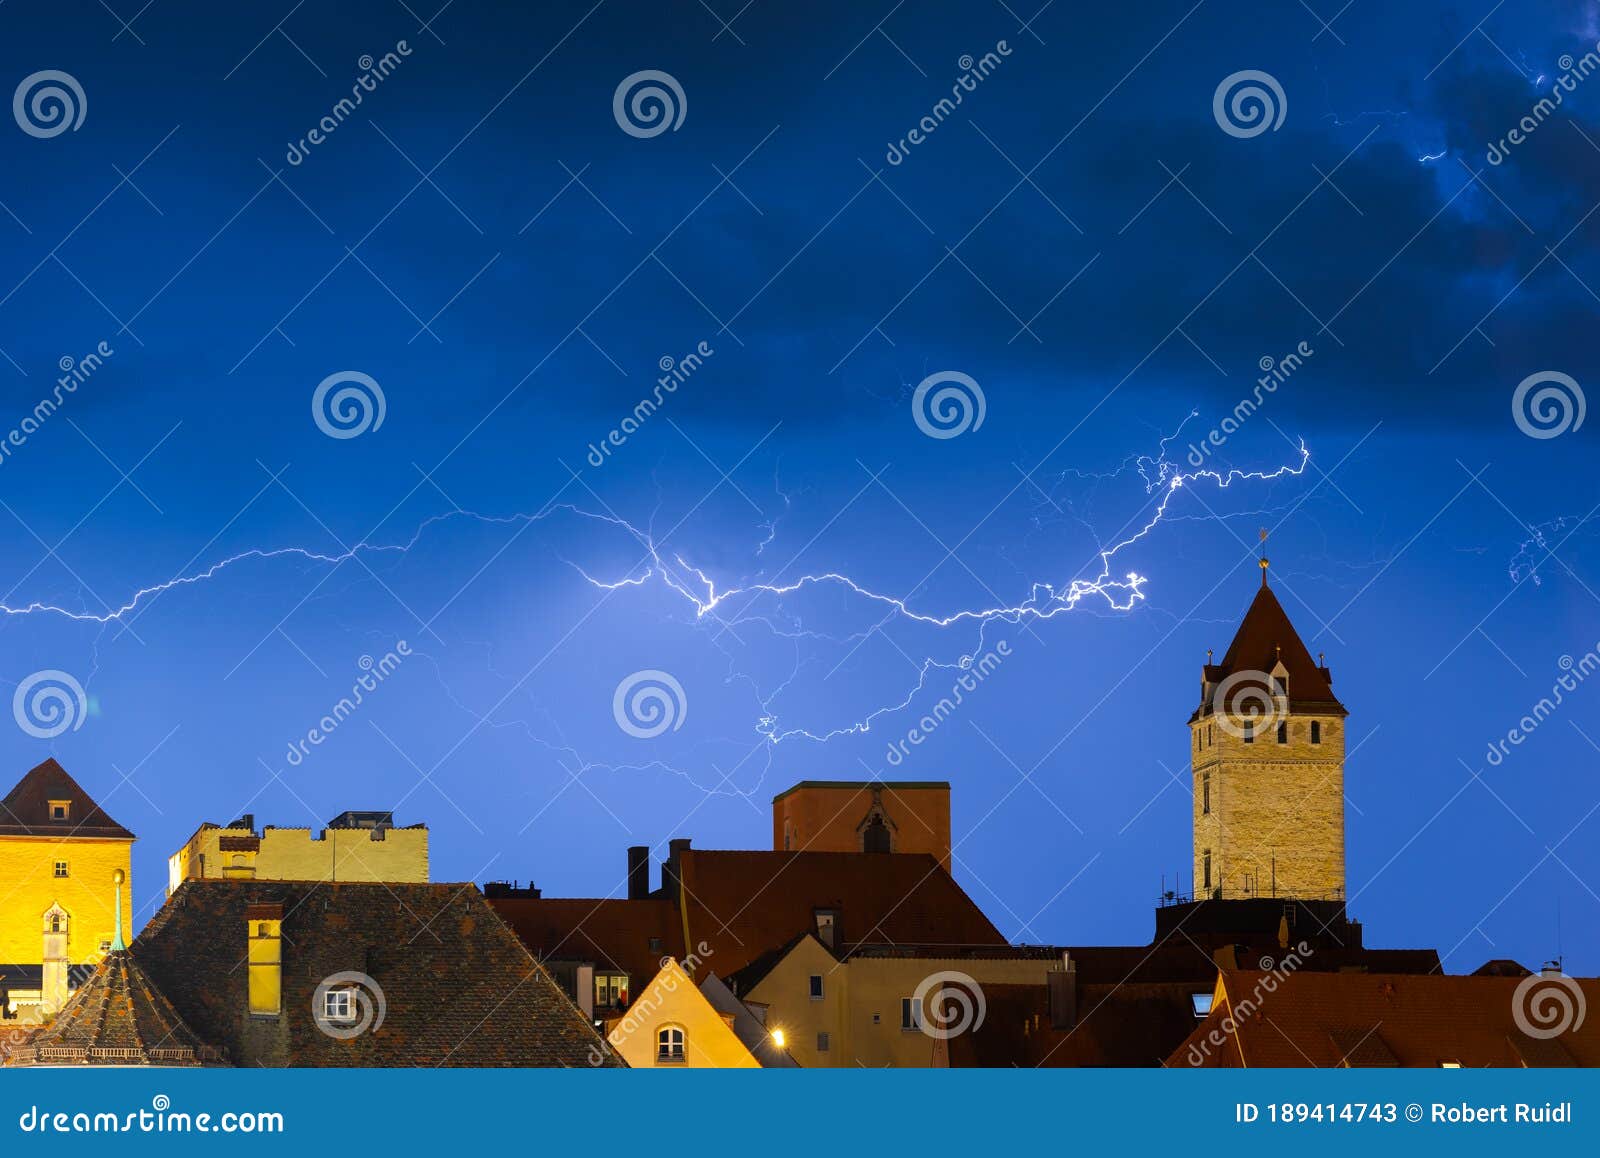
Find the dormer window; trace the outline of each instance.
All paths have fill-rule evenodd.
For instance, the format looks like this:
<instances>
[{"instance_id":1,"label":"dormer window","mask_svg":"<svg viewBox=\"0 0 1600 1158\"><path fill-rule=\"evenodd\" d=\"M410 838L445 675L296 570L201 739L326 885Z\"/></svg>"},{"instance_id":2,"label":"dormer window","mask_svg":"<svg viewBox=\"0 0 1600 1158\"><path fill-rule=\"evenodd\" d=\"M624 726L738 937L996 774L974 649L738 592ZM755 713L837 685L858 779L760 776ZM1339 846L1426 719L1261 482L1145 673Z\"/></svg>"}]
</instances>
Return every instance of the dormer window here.
<instances>
[{"instance_id":1,"label":"dormer window","mask_svg":"<svg viewBox=\"0 0 1600 1158\"><path fill-rule=\"evenodd\" d=\"M70 818L71 802L67 800L53 800L48 802L50 819L55 822L67 822Z\"/></svg>"}]
</instances>

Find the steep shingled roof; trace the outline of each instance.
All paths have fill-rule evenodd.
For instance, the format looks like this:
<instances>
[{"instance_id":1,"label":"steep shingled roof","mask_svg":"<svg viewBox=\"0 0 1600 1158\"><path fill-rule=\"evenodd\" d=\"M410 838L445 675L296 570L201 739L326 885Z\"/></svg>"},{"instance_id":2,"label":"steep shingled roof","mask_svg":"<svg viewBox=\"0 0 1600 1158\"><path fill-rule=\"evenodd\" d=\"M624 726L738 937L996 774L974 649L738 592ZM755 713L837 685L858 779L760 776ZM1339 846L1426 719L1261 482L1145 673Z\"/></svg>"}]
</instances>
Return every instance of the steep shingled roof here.
<instances>
[{"instance_id":1,"label":"steep shingled roof","mask_svg":"<svg viewBox=\"0 0 1600 1158\"><path fill-rule=\"evenodd\" d=\"M684 957L682 926L675 903L663 898L631 899L512 898L494 897L487 902L540 961L581 961L627 973L641 986L659 970L663 956Z\"/></svg>"},{"instance_id":2,"label":"steep shingled roof","mask_svg":"<svg viewBox=\"0 0 1600 1158\"><path fill-rule=\"evenodd\" d=\"M134 835L107 815L89 795L55 759L51 758L31 769L0 803L0 836L28 836L135 839ZM73 806L66 820L51 820L49 801L66 799Z\"/></svg>"},{"instance_id":3,"label":"steep shingled roof","mask_svg":"<svg viewBox=\"0 0 1600 1158\"><path fill-rule=\"evenodd\" d=\"M204 1037L226 1048L236 1064L300 1066L556 1066L615 1065L583 1015L471 884L327 883L236 880L190 880L183 883L140 934L132 949L137 961L187 1022ZM247 914L256 905L282 912L282 1013L275 1017L251 1016L248 1003ZM348 1039L324 1033L311 1013L319 984L337 973L362 973L382 990L382 1020Z\"/></svg>"},{"instance_id":4,"label":"steep shingled roof","mask_svg":"<svg viewBox=\"0 0 1600 1158\"><path fill-rule=\"evenodd\" d=\"M1263 583L1252 601L1222 661L1204 666L1204 677L1213 689L1231 677L1250 672L1270 673L1280 661L1286 670L1290 711L1340 715L1348 714L1331 688L1331 671L1315 661L1270 587ZM1197 709L1192 719L1211 714L1219 705L1207 701Z\"/></svg>"},{"instance_id":5,"label":"steep shingled roof","mask_svg":"<svg viewBox=\"0 0 1600 1158\"><path fill-rule=\"evenodd\" d=\"M14 1066L94 1065L99 1066L194 1066L227 1064L221 1051L203 1042L184 1021L164 995L150 981L128 950L111 951L84 985L48 1024L32 1032L26 1042L11 1054L6 1064Z\"/></svg>"},{"instance_id":6,"label":"steep shingled roof","mask_svg":"<svg viewBox=\"0 0 1600 1158\"><path fill-rule=\"evenodd\" d=\"M1170 1066L1239 1067L1326 1067L1380 1065L1433 1068L1449 1061L1465 1067L1592 1067L1600 1064L1600 1019L1590 1016L1550 1037L1535 1037L1527 1030L1561 1028L1559 1004L1550 996L1560 988L1569 994L1569 1002L1600 1006L1600 979L1482 976L1325 973L1300 972L1278 979L1270 993L1262 982L1270 974L1231 971L1221 974L1211 1012L1168 1060ZM1548 1026L1538 1018L1554 1014Z\"/></svg>"}]
</instances>

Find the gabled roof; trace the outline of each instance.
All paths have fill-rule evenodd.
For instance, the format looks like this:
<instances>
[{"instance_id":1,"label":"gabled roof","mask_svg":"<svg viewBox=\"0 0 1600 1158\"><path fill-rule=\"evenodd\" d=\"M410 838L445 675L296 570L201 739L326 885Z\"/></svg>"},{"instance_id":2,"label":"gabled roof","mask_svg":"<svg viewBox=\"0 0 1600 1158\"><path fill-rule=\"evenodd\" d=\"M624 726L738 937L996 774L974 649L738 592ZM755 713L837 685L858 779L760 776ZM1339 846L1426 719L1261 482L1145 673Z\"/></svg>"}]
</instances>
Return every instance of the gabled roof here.
<instances>
[{"instance_id":1,"label":"gabled roof","mask_svg":"<svg viewBox=\"0 0 1600 1158\"><path fill-rule=\"evenodd\" d=\"M627 973L637 987L656 974L664 956L685 957L681 922L675 903L665 898L627 899L518 898L494 897L487 902L538 959L545 962L576 961Z\"/></svg>"},{"instance_id":2,"label":"gabled roof","mask_svg":"<svg viewBox=\"0 0 1600 1158\"><path fill-rule=\"evenodd\" d=\"M95 972L48 1024L32 1033L22 1047L12 1052L6 1064L17 1066L93 1065L98 1066L194 1066L227 1064L221 1051L200 1039L145 974L128 950L109 952Z\"/></svg>"},{"instance_id":3,"label":"gabled roof","mask_svg":"<svg viewBox=\"0 0 1600 1158\"><path fill-rule=\"evenodd\" d=\"M471 884L331 883L236 880L187 880L143 929L131 952L150 978L195 1031L226 1049L236 1064L307 1066L582 1066L608 1063L599 1037L570 1000ZM275 1020L248 1015L247 914L256 905L282 909L282 1012ZM321 1030L311 1011L319 984L338 973L362 973L382 992L381 1016L356 1037L335 1037Z\"/></svg>"},{"instance_id":4,"label":"gabled roof","mask_svg":"<svg viewBox=\"0 0 1600 1158\"><path fill-rule=\"evenodd\" d=\"M1263 583L1249 607L1222 661L1204 666L1204 677L1214 688L1230 678L1254 671L1268 676L1280 661L1285 669L1290 711L1345 715L1346 711L1332 691L1330 670L1314 660L1270 587ZM1203 702L1194 718L1209 714L1219 705Z\"/></svg>"},{"instance_id":5,"label":"gabled roof","mask_svg":"<svg viewBox=\"0 0 1600 1158\"><path fill-rule=\"evenodd\" d=\"M818 909L836 910L839 945L882 944L955 947L1006 944L1004 937L931 854L682 850L679 859L687 942L721 976L733 974L760 956L814 927Z\"/></svg>"},{"instance_id":6,"label":"gabled roof","mask_svg":"<svg viewBox=\"0 0 1600 1158\"><path fill-rule=\"evenodd\" d=\"M1448 1062L1468 1067L1600 1066L1600 1017L1567 1017L1563 1031L1543 1038L1529 1031L1562 1028L1560 1005L1551 997L1558 987L1566 991L1569 1008L1600 1007L1600 979L1584 978L1318 973L1303 971L1279 977L1270 992L1258 971L1221 973L1211 1011L1167 1061L1172 1066L1325 1067L1387 1065L1432 1068ZM1547 1025L1537 1019L1555 1010L1555 1023Z\"/></svg>"},{"instance_id":7,"label":"gabled roof","mask_svg":"<svg viewBox=\"0 0 1600 1158\"><path fill-rule=\"evenodd\" d=\"M0 803L0 836L28 836L136 839L132 833L109 817L55 759L51 758L31 769ZM68 799L72 806L68 817L65 821L51 819L49 802Z\"/></svg>"}]
</instances>

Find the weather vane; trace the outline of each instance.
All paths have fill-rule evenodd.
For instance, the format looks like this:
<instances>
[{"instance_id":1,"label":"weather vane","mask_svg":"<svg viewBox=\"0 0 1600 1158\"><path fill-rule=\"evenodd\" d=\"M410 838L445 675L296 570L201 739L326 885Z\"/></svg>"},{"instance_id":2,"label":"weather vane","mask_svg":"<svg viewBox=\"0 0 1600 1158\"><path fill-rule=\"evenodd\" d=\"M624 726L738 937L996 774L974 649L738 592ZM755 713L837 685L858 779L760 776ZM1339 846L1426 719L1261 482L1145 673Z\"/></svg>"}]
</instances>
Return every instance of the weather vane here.
<instances>
[{"instance_id":1,"label":"weather vane","mask_svg":"<svg viewBox=\"0 0 1600 1158\"><path fill-rule=\"evenodd\" d=\"M1265 550L1265 545L1269 533L1267 528L1263 527L1259 529L1259 535L1262 546L1262 553L1259 563L1261 570L1263 587L1267 586L1267 570L1269 563Z\"/></svg>"}]
</instances>

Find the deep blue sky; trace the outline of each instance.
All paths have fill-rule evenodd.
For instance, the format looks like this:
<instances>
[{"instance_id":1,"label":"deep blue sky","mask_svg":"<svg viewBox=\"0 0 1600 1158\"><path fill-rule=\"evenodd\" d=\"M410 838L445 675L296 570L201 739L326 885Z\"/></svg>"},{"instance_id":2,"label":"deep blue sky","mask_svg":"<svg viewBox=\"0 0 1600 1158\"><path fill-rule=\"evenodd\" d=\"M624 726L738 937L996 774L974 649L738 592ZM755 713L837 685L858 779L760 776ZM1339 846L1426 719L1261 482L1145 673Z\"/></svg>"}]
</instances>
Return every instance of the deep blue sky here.
<instances>
[{"instance_id":1,"label":"deep blue sky","mask_svg":"<svg viewBox=\"0 0 1600 1158\"><path fill-rule=\"evenodd\" d=\"M1485 156L1598 36L1594 4L1349 4L1327 30L1305 6L1004 4L549 3L511 14L504 5L411 3L211 5L155 0L125 29L103 3L12 0L0 10L3 91L45 68L71 73L88 98L82 127L48 139L0 124L0 428L13 429L51 389L58 362L108 342L116 353L0 466L0 588L10 609L38 603L95 614L244 551L406 544L335 565L296 554L237 560L106 625L43 609L4 617L3 680L62 669L88 689L89 719L52 741L0 728L0 757L13 776L53 753L132 830L140 916L160 903L167 855L203 820L319 824L345 808L388 808L432 826L435 879L533 878L552 895L604 895L622 886L623 846L689 835L702 847L763 847L772 794L801 777L949 778L960 880L1011 937L1054 942L1143 941L1161 881L1189 868L1186 728L1206 647L1223 649L1256 584L1256 529L1268 525L1280 596L1351 711L1349 883L1371 944L1439 947L1454 971L1498 955L1600 971L1600 686L1583 686L1498 767L1484 754L1600 636L1593 427L1534 440L1512 422L1511 393L1530 373L1559 370L1592 390L1600 263L1600 80L1585 81L1498 166ZM883 753L953 680L937 667L912 705L824 743L761 733L841 730L908 696L926 659L951 664L979 642L972 622L934 629L830 582L788 599L737 595L706 617L649 571L636 529L725 589L833 572L930 616L1024 602L1035 585L1095 575L1097 550L1146 522L1153 501L1132 456L1184 452L1252 389L1259 360L1315 351L1215 457L1221 467L1266 472L1313 454L1301 476L1184 488L1114 569L1146 576L1145 600L1125 614L1092 599L1047 621L988 622L1013 653L952 720L893 769ZM689 700L682 730L637 740L612 719L613 689L641 668L672 672ZM336 441L311 421L312 390L343 369L372 375L387 397L382 429ZM1221 131L1211 101L1221 79L1246 68L1271 73L1287 97L1282 127L1247 139ZM982 429L933 440L911 418L915 385L946 369L971 375L987 398ZM646 68L676 77L688 103L679 129L639 139L612 117L618 82ZM328 742L291 767L287 749L398 639L415 653ZM706 342L715 353L600 469L584 460L675 359ZM898 166L884 156L952 88L962 64L1005 40L1010 55ZM285 153L400 39L412 54L300 165ZM1542 528L1535 573L1513 563Z\"/></svg>"}]
</instances>

